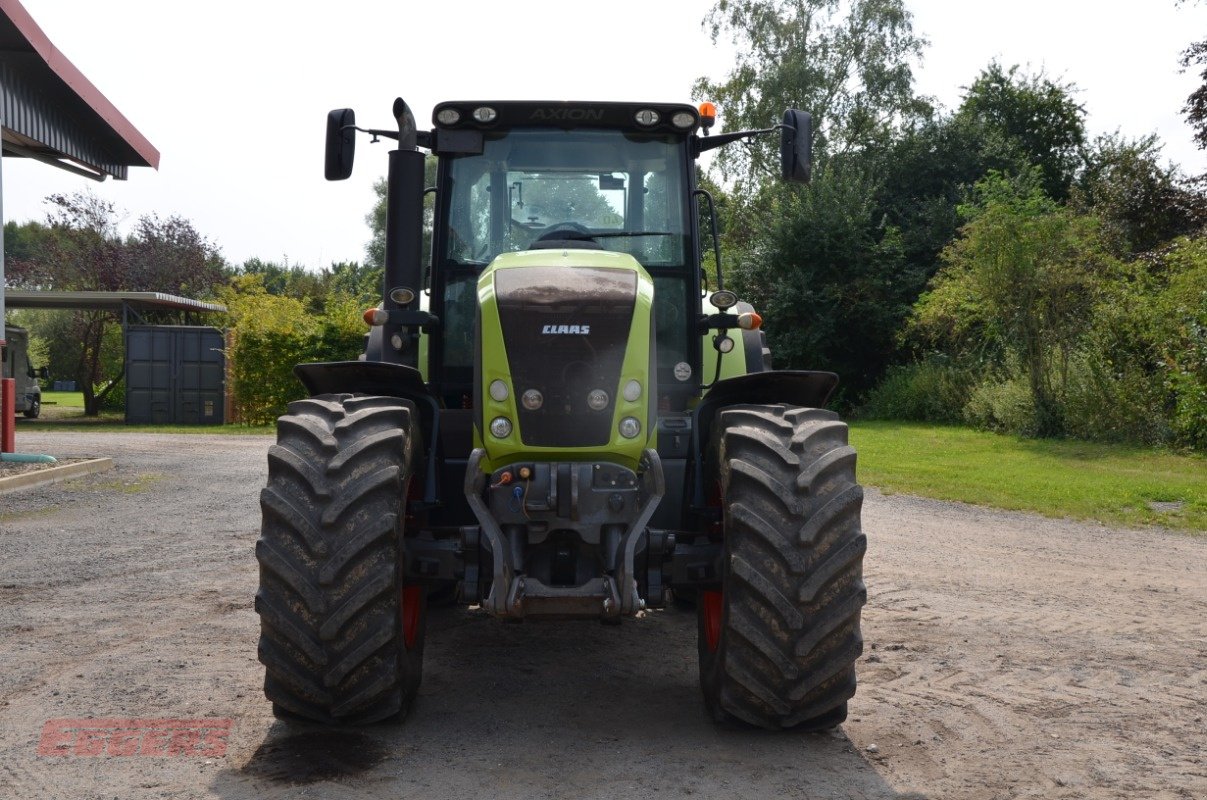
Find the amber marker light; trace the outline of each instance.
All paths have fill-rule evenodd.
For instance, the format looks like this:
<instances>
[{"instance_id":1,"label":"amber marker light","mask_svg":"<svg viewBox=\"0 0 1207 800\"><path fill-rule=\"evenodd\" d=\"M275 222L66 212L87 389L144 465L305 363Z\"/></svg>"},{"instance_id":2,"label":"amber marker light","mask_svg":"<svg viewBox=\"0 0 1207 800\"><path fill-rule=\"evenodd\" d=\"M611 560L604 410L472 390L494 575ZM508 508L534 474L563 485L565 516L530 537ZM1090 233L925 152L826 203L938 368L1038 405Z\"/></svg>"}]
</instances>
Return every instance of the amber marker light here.
<instances>
[{"instance_id":1,"label":"amber marker light","mask_svg":"<svg viewBox=\"0 0 1207 800\"><path fill-rule=\"evenodd\" d=\"M388 320L388 312L380 308L371 308L364 311L363 318L366 324L370 326L380 326L385 324Z\"/></svg>"},{"instance_id":2,"label":"amber marker light","mask_svg":"<svg viewBox=\"0 0 1207 800\"><path fill-rule=\"evenodd\" d=\"M744 330L755 330L760 329L763 321L762 316L755 312L746 312L739 315L738 320L738 326Z\"/></svg>"},{"instance_id":3,"label":"amber marker light","mask_svg":"<svg viewBox=\"0 0 1207 800\"><path fill-rule=\"evenodd\" d=\"M711 102L702 102L698 108L701 125L705 128L711 128L715 123L717 112L716 105Z\"/></svg>"}]
</instances>

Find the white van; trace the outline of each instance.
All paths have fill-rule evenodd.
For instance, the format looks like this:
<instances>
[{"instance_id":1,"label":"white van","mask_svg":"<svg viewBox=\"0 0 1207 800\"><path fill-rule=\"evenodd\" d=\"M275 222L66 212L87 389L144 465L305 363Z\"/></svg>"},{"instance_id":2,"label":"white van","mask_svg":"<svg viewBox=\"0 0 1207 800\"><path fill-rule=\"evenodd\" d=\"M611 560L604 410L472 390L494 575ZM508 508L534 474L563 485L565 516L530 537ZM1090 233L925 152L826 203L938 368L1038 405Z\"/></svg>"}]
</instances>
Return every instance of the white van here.
<instances>
[{"instance_id":1,"label":"white van","mask_svg":"<svg viewBox=\"0 0 1207 800\"><path fill-rule=\"evenodd\" d=\"M38 381L39 377L46 378L46 368L35 370L28 356L28 332L23 328L6 325L4 330L7 343L4 348L4 356L2 377L16 379L16 411L31 419L39 417L41 408L41 391Z\"/></svg>"}]
</instances>

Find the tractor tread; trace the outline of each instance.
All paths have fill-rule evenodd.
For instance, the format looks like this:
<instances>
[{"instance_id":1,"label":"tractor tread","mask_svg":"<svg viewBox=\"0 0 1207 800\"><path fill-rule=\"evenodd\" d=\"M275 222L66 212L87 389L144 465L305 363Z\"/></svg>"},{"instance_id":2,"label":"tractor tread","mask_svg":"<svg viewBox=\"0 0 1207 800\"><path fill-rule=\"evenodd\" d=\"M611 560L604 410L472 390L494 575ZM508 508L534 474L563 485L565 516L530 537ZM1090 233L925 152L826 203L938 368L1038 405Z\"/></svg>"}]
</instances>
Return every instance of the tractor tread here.
<instances>
[{"instance_id":1,"label":"tractor tread","mask_svg":"<svg viewBox=\"0 0 1207 800\"><path fill-rule=\"evenodd\" d=\"M270 449L268 486L261 493L263 523L256 551L261 571L255 606L261 621L259 657L265 668L265 693L278 713L321 723L345 725L366 724L403 715L417 692L421 671L422 627L411 649L404 643L400 610L405 492L420 440L414 409L406 400L340 394L295 401L278 423L278 442Z\"/></svg>"},{"instance_id":2,"label":"tractor tread","mask_svg":"<svg viewBox=\"0 0 1207 800\"><path fill-rule=\"evenodd\" d=\"M859 525L863 493L855 478L855 451L847 443L847 427L830 411L778 405L738 406L720 411L714 427L713 462L722 486L725 523L724 585L721 641L715 652L707 646L701 609L701 679L706 702L714 718L732 718L763 728L825 729L842 723L856 686L855 663L862 651L860 616L866 597L861 566L868 542Z\"/></svg>"}]
</instances>

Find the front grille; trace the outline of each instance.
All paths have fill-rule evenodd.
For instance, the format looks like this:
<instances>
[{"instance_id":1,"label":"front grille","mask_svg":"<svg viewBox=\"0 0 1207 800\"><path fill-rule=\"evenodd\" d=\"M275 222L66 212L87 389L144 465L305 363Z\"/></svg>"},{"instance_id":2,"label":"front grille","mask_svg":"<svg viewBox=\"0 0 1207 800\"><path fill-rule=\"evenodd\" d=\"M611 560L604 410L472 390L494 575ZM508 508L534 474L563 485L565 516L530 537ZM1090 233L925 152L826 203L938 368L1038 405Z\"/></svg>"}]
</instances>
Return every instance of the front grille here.
<instances>
[{"instance_id":1,"label":"front grille","mask_svg":"<svg viewBox=\"0 0 1207 800\"><path fill-rule=\"evenodd\" d=\"M632 271L615 268L560 267L528 267L499 270L495 276L495 288L503 334L516 399L521 438L524 445L546 447L589 447L606 445L610 440L616 393L629 335L636 296L637 276ZM519 401L525 390L536 388L544 397L542 408L529 412ZM587 395L594 389L602 389L610 395L607 407L596 412L587 406Z\"/></svg>"}]
</instances>

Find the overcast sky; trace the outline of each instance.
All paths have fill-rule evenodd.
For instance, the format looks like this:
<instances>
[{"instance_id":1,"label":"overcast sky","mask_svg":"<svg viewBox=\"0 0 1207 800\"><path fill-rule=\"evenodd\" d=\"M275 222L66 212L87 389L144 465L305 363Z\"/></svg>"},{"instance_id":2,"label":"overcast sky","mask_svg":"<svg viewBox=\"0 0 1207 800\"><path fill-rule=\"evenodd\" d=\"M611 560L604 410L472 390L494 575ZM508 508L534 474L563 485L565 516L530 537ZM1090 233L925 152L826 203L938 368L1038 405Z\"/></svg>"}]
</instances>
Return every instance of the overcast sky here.
<instances>
[{"instance_id":1,"label":"overcast sky","mask_svg":"<svg viewBox=\"0 0 1207 800\"><path fill-rule=\"evenodd\" d=\"M189 4L151 0L21 0L51 40L162 153L161 170L131 169L129 180L99 184L23 159L4 159L3 208L7 220L44 220L46 194L90 188L121 207L128 221L150 212L186 217L235 264L254 256L313 267L362 258L374 179L385 173L387 145L360 140L355 174L342 184L323 181L321 168L325 114L331 107L353 107L361 125L388 127L393 97L404 96L424 126L436 101L456 99L556 99L690 101L690 86L699 75L721 77L729 70L732 48L712 45L700 24L714 0L613 0L602 6L543 0L412 3L353 0L319 4L265 0L218 0ZM908 0L917 30L931 41L917 76L918 89L952 109L979 70L995 58L1007 65L1020 64L1078 86L1091 133L1160 134L1168 158L1190 173L1207 172L1207 156L1194 148L1179 110L1196 83L1195 75L1179 75L1178 55L1188 43L1207 34L1207 6L1156 0L1133 4L1098 0Z\"/></svg>"}]
</instances>

